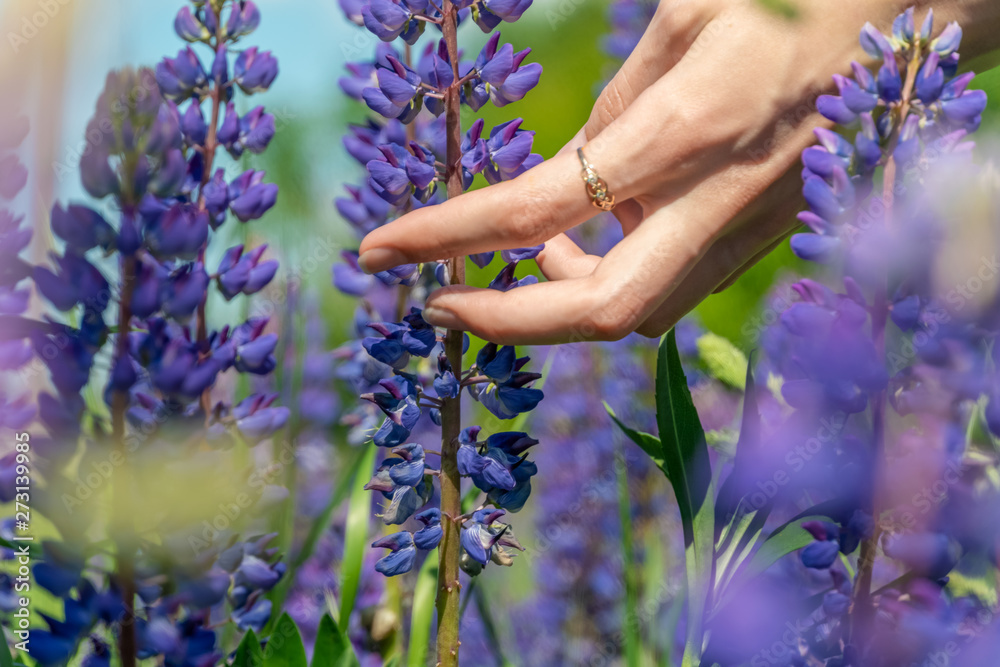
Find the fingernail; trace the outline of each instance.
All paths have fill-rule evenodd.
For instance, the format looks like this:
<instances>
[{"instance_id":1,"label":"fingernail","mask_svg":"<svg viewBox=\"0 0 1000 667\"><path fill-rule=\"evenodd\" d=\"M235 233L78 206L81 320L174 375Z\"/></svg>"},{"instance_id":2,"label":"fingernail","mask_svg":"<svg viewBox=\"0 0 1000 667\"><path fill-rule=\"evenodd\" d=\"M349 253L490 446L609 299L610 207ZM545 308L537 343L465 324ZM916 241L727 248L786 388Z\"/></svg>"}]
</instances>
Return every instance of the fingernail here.
<instances>
[{"instance_id":1,"label":"fingernail","mask_svg":"<svg viewBox=\"0 0 1000 667\"><path fill-rule=\"evenodd\" d=\"M450 311L432 305L428 305L422 312L423 319L434 326L450 329L463 329L462 325L459 319Z\"/></svg>"},{"instance_id":2,"label":"fingernail","mask_svg":"<svg viewBox=\"0 0 1000 667\"><path fill-rule=\"evenodd\" d=\"M361 254L358 260L358 264L362 271L366 273L371 274L390 269L407 263L406 259L399 251L389 248L375 248Z\"/></svg>"}]
</instances>

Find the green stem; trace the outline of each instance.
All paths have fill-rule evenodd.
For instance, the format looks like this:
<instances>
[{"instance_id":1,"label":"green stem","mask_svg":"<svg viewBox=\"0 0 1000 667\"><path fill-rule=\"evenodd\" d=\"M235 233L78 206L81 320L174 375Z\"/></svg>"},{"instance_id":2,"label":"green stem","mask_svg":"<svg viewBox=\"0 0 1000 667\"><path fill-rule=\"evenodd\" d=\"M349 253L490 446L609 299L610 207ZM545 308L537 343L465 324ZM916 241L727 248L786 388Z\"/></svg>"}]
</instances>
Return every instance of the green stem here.
<instances>
[{"instance_id":1,"label":"green stem","mask_svg":"<svg viewBox=\"0 0 1000 667\"><path fill-rule=\"evenodd\" d=\"M111 413L113 448L122 465L113 485L114 526L118 544L117 555L117 575L122 596L123 609L118 632L118 648L122 667L135 667L137 650L134 607L136 592L134 572L134 549L131 536L134 530L130 523L130 510L132 503L126 441L125 417L130 398L127 391L115 391L112 396ZM121 274L122 286L119 312L118 333L115 340L114 358L118 364L129 356L128 342L129 325L131 318L130 304L135 281L136 261L132 255L121 259Z\"/></svg>"},{"instance_id":2,"label":"green stem","mask_svg":"<svg viewBox=\"0 0 1000 667\"><path fill-rule=\"evenodd\" d=\"M457 462L458 440L461 430L461 408L460 395L454 398L445 400L441 408L442 432L440 488L443 535L439 549L439 575L436 607L438 616L437 651L438 666L446 667L458 667L460 612L460 527L456 521L461 512L461 482ZM462 194L460 94L458 66L459 60L457 37L458 10L450 0L445 0L442 6L443 14L441 28L453 70L454 83L445 91L444 100L446 119L446 175L447 195L449 199ZM453 371L459 374L462 369L463 331L448 330L445 340L445 352ZM451 284L458 285L465 283L465 257L451 259Z\"/></svg>"},{"instance_id":3,"label":"green stem","mask_svg":"<svg viewBox=\"0 0 1000 667\"><path fill-rule=\"evenodd\" d=\"M875 497L871 510L875 525L872 536L862 543L853 591L853 599L848 632L848 643L857 642L859 632L870 625L874 617L874 607L872 601L872 580L881 532L879 522L880 508ZM899 140L899 135L910 111L910 105L922 54L920 47L915 47L909 58L895 130L888 141L887 158L883 176L883 201L885 212L884 224L887 230L891 227L896 193L895 188L898 178L898 166L893 156ZM889 276L885 275L877 288L872 313L872 336L880 358L885 362L886 354L886 331L889 310L888 291ZM875 443L874 460L878 466L884 461L886 430L886 392L882 391L872 399L872 420Z\"/></svg>"},{"instance_id":4,"label":"green stem","mask_svg":"<svg viewBox=\"0 0 1000 667\"><path fill-rule=\"evenodd\" d=\"M633 527L631 513L627 465L621 440L617 437L616 454L616 470L623 564L623 577L625 592L624 635L626 667L638 667L640 660L639 606L635 559L633 544Z\"/></svg>"}]
</instances>

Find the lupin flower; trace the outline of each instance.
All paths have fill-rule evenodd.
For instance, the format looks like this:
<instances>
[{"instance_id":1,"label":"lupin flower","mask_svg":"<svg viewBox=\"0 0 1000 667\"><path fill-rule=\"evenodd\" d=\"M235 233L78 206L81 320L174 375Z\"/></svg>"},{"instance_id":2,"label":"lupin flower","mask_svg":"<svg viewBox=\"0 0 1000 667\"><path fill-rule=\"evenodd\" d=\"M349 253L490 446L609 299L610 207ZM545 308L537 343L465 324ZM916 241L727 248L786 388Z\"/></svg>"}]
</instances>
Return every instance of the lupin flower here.
<instances>
[{"instance_id":1,"label":"lupin flower","mask_svg":"<svg viewBox=\"0 0 1000 667\"><path fill-rule=\"evenodd\" d=\"M853 145L835 133L822 129L816 131L821 145L808 149L803 155L805 184L804 193L811 209L799 217L813 233L793 237L792 248L803 258L816 261L831 261L843 252L844 221L850 221L859 203L870 195L875 168L891 157L905 167L920 155L922 146L931 145L940 153L958 151L963 137L978 128L987 101L983 91L967 91L972 74L954 77L955 53L961 38L961 30L954 24L949 25L937 40L928 39L933 29L933 16L930 12L919 33L909 29L912 16L895 26L892 37L886 37L869 25L862 31L861 42L868 54L883 59L883 64L875 75L859 64L853 63L854 78L835 77L840 96L820 96L816 106L824 116L841 125L861 124ZM903 76L898 65L916 50L922 56L917 64L906 63L908 67L918 67L903 107ZM898 117L901 108L908 108L907 118ZM884 154L892 146L892 155Z\"/></svg>"},{"instance_id":2,"label":"lupin flower","mask_svg":"<svg viewBox=\"0 0 1000 667\"><path fill-rule=\"evenodd\" d=\"M423 550L431 550L437 547L443 535L443 530L441 526L441 511L437 508L430 508L415 515L413 518L422 523L424 527L413 533L413 540L416 547Z\"/></svg>"},{"instance_id":3,"label":"lupin flower","mask_svg":"<svg viewBox=\"0 0 1000 667\"><path fill-rule=\"evenodd\" d=\"M173 24L178 35L193 44L152 69L124 70L110 73L87 129L97 138L80 161L83 188L96 199L111 197L117 221L79 204L52 208L52 232L66 244L62 255L53 257L55 270L5 260L5 271L33 277L39 290L57 309L76 310L73 326L37 322L29 340L47 368L55 393L44 391L38 397L38 418L47 433L46 459L61 445L98 460L106 422L124 424L114 435L118 447L138 432L142 441L160 438L168 424L182 423L212 442L220 426L253 444L280 429L288 419L289 409L275 405L276 394L253 394L234 405L209 395L221 371L264 374L275 368L276 335L265 332L266 320L252 320L236 327L210 331L204 312L212 277L226 296L257 291L275 275L276 263L260 260L265 247L244 254L242 246L227 253L217 276L204 270L210 231L225 223L230 211L242 222L259 217L275 203L276 186L262 183L263 172L248 172L227 184L224 169L212 162L220 143L234 154L263 151L274 132L274 118L257 106L234 124L225 112L237 88L248 94L269 88L278 70L274 57L251 46L241 51L230 73L230 48L259 25L260 13L250 0L224 0L181 7ZM136 657L180 665L216 664L220 659L214 626L231 619L240 628L262 629L271 614L271 602L264 595L281 578L285 568L265 539L234 544L222 555L200 554L196 561L179 553L150 555L173 540L114 550L122 569L110 572L106 555L97 568L83 555L75 562L49 547L37 564L36 581L64 600L64 619L49 620L30 650L41 664L110 664L109 648L100 637L116 635L126 648L125 634L133 634L137 655L117 655L121 664L135 664ZM91 404L80 396L106 347L114 348L100 379L111 416L89 415ZM29 238L0 216L4 253L19 251ZM6 421L19 422L22 401L2 399ZM54 469L44 474L52 493L59 488L63 473ZM13 308L16 290L7 296L6 272L0 290L0 304ZM105 275L96 267L120 267L120 273ZM109 311L119 318L113 326L103 320ZM58 530L70 540L76 533L63 527ZM96 255L116 257L98 265ZM194 48L210 48L202 60ZM85 545L81 526L76 545ZM170 440L181 447L187 437ZM134 623L118 624L127 615Z\"/></svg>"},{"instance_id":4,"label":"lupin flower","mask_svg":"<svg viewBox=\"0 0 1000 667\"><path fill-rule=\"evenodd\" d=\"M515 54L510 43L498 48L500 33L496 32L483 48L472 67L476 75L469 80L464 91L465 100L473 110L479 110L488 99L496 106L501 107L520 100L538 84L542 70L541 65L534 63L526 65L522 63L531 50L525 49Z\"/></svg>"},{"instance_id":5,"label":"lupin flower","mask_svg":"<svg viewBox=\"0 0 1000 667\"><path fill-rule=\"evenodd\" d=\"M156 79L158 84L166 97L177 102L182 102L191 97L195 90L207 84L207 76L198 57L191 47L186 47L179 51L175 58L165 58L156 68Z\"/></svg>"},{"instance_id":6,"label":"lupin flower","mask_svg":"<svg viewBox=\"0 0 1000 667\"><path fill-rule=\"evenodd\" d=\"M266 91L271 85L277 75L278 68L276 59L272 57L271 52L267 51L258 52L257 47L250 47L240 53L233 64L233 80L247 95Z\"/></svg>"},{"instance_id":7,"label":"lupin flower","mask_svg":"<svg viewBox=\"0 0 1000 667\"><path fill-rule=\"evenodd\" d=\"M267 248L265 244L244 254L244 246L240 245L229 249L223 256L216 273L216 277L220 291L226 299L230 300L238 294L252 295L264 288L273 278L278 268L278 262L274 260L260 261Z\"/></svg>"},{"instance_id":8,"label":"lupin flower","mask_svg":"<svg viewBox=\"0 0 1000 667\"><path fill-rule=\"evenodd\" d=\"M401 36L407 43L412 45L422 33L424 26L423 22L417 19L416 15L428 10L429 4L423 0L400 0L396 2L389 0L372 0L362 7L361 12L362 21L367 29L385 43L391 41Z\"/></svg>"},{"instance_id":9,"label":"lupin flower","mask_svg":"<svg viewBox=\"0 0 1000 667\"><path fill-rule=\"evenodd\" d=\"M426 201L433 192L431 188L437 175L434 164L434 156L424 151L422 147L413 142L408 150L396 144L388 144L380 147L381 157L367 163L370 187L381 197L390 204L398 206L412 196L419 200Z\"/></svg>"},{"instance_id":10,"label":"lupin flower","mask_svg":"<svg viewBox=\"0 0 1000 667\"><path fill-rule=\"evenodd\" d=\"M405 573L411 570L415 562L416 550L412 534L404 531L381 538L372 544L372 548L388 548L392 552L378 561L374 567L377 571L387 576L394 576Z\"/></svg>"},{"instance_id":11,"label":"lupin flower","mask_svg":"<svg viewBox=\"0 0 1000 667\"><path fill-rule=\"evenodd\" d=\"M485 122L479 118L467 132L462 144L462 166L467 172L467 177L471 182L471 176L482 172L489 183L493 184L516 177L542 161L541 155L531 153L534 135L532 131L520 130L521 118L506 122L493 128L488 139L481 137Z\"/></svg>"},{"instance_id":12,"label":"lupin flower","mask_svg":"<svg viewBox=\"0 0 1000 667\"><path fill-rule=\"evenodd\" d=\"M261 217L275 205L278 191L277 185L263 182L264 171L249 170L240 175L230 183L228 192L230 209L241 223L256 219Z\"/></svg>"},{"instance_id":13,"label":"lupin flower","mask_svg":"<svg viewBox=\"0 0 1000 667\"><path fill-rule=\"evenodd\" d=\"M504 566L510 566L513 562L511 555L504 547L512 547L523 551L523 547L514 537L508 524L501 523L497 520L506 514L506 510L484 508L476 511L462 524L460 541L468 560L463 559L462 568L471 573L477 573L491 561Z\"/></svg>"},{"instance_id":14,"label":"lupin flower","mask_svg":"<svg viewBox=\"0 0 1000 667\"><path fill-rule=\"evenodd\" d=\"M413 119L421 109L423 92L421 76L392 55L386 57L387 67L376 67L377 87L364 88L361 95L372 110L387 118L397 118L402 122L406 123Z\"/></svg>"},{"instance_id":15,"label":"lupin flower","mask_svg":"<svg viewBox=\"0 0 1000 667\"><path fill-rule=\"evenodd\" d=\"M151 210L146 218L146 228L145 241L151 253L158 258L163 259L175 258L192 259L208 239L209 220L207 212L188 204L177 203L164 210Z\"/></svg>"},{"instance_id":16,"label":"lupin flower","mask_svg":"<svg viewBox=\"0 0 1000 667\"><path fill-rule=\"evenodd\" d=\"M368 280L358 270L356 254L350 252L333 272L335 285L346 293L364 297L356 323L377 333L340 349L341 374L378 410L358 409L349 414L348 424L359 440L364 428L377 446L393 448L366 486L389 501L378 514L386 525L399 525L412 517L424 525L413 533L398 533L373 544L394 551L380 560L377 569L390 576L412 569L416 549L441 548L441 558L475 576L490 558L503 565L513 564L506 547L520 548L505 527L486 516L463 517L460 506L426 507L433 497L440 471L429 467L421 445L424 425L439 426L447 438L459 437L461 470L488 491L487 502L516 511L525 503L536 468L522 457L528 436L475 443L479 428L462 430L456 412L445 409L467 389L503 419L531 409L541 400L541 392L529 386L539 375L521 371L528 358L518 360L512 348L505 348L488 371L458 368L457 355L468 349L469 337L450 332L443 337L422 319L412 302L437 284L448 285L454 278L445 262L397 266ZM520 120L498 126L484 138L482 121L477 121L463 143L447 130L462 123L454 109L463 104L475 111L491 98L498 107L520 99L537 84L541 67L523 63L530 50L515 53L512 45L499 46L499 34L490 39L475 62L455 62L461 55L452 30L445 30L412 61L411 51L378 44L369 62L353 62L339 84L347 96L362 100L383 118L352 127L343 144L350 155L367 168L367 185L347 187L347 196L335 200L339 213L362 234L415 209L438 204L455 193L454 187L470 188L479 172L491 183L513 178L542 160L531 152L533 134L520 128ZM442 15L438 5L421 0L344 0L341 4L350 20L361 23L384 43L399 38L412 45L428 23L455 23L470 10L473 20L488 32L502 20L515 20L530 4L530 0L495 4L484 0L463 0L453 5L458 11ZM514 280L516 262L536 256L539 249L524 249L504 255L509 266L493 284L505 290L535 279ZM461 543L476 552L475 560L455 541L443 542L445 513L463 524ZM415 370L410 363L433 355L433 380L422 361ZM492 255L485 254L472 260L484 266ZM451 158L461 152L461 166ZM378 411L384 415L377 429ZM455 455L445 450L442 459Z\"/></svg>"},{"instance_id":17,"label":"lupin flower","mask_svg":"<svg viewBox=\"0 0 1000 667\"><path fill-rule=\"evenodd\" d=\"M491 412L501 419L510 419L519 414L532 410L543 398L542 391L528 386L540 377L538 374L519 371L531 360L527 357L514 359L514 348L510 346L499 348L493 344L487 344L477 356L476 367L490 381L471 395L479 401Z\"/></svg>"},{"instance_id":18,"label":"lupin flower","mask_svg":"<svg viewBox=\"0 0 1000 667\"><path fill-rule=\"evenodd\" d=\"M485 33L493 30L501 21L514 22L520 19L523 14L532 4L532 0L483 0L473 9L473 15L477 24Z\"/></svg>"},{"instance_id":19,"label":"lupin flower","mask_svg":"<svg viewBox=\"0 0 1000 667\"><path fill-rule=\"evenodd\" d=\"M393 368L400 369L407 365L411 354L428 358L436 342L436 334L433 328L422 319L420 309L412 308L410 314L400 323L374 323L367 325L379 334L382 338L370 337L364 339L363 344L371 356Z\"/></svg>"}]
</instances>

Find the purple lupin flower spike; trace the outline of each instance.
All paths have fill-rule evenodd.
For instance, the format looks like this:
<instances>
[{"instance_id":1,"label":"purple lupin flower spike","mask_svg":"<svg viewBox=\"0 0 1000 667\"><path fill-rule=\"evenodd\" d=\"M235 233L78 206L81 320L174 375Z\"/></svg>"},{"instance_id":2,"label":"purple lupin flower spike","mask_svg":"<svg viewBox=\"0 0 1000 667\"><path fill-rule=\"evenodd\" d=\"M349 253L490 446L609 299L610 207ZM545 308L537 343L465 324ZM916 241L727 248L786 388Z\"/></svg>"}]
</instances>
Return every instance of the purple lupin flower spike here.
<instances>
[{"instance_id":1,"label":"purple lupin flower spike","mask_svg":"<svg viewBox=\"0 0 1000 667\"><path fill-rule=\"evenodd\" d=\"M105 219L94 205L56 205L52 210L52 232L64 245L42 266L28 267L16 257L29 239L12 217L0 213L6 267L0 289L0 304L7 313L23 312L21 279L32 277L39 294L58 311L71 311L73 325L27 321L25 336L48 369L54 393L44 392L38 398L40 428L45 428L46 480L53 495L80 482L64 477L63 464L82 447L88 460L114 462L111 499L113 513L103 538L114 542L112 574L105 554L99 568L89 561L98 552L84 518L73 514L74 505L47 514L65 540L45 542L35 573L37 583L63 601L64 621L50 620L31 642L30 653L41 665L71 661L81 638L94 633L78 656L86 664L107 664L113 651L123 667L147 658L174 664L214 664L224 658L214 630L220 620L260 631L271 617L271 602L264 597L286 570L268 536L241 543L228 533L220 542L176 549L183 538L164 534L161 545L136 541L130 467L140 443L163 440L180 450L189 439L222 447L237 441L253 444L272 437L288 421L289 409L276 405L274 393L254 393L232 402L213 395L218 375L228 370L260 377L275 368L276 336L262 317L212 331L205 310L213 284L227 300L259 292L275 277L277 262L265 256L267 246L231 248L217 267L206 265L206 253L217 229L233 217L243 222L259 218L274 205L278 189L254 170L227 182L226 170L215 162L221 146L234 156L265 151L274 133L274 118L260 106L237 118L231 98L266 91L278 74L275 57L240 42L259 25L260 14L252 0L215 0L186 4L176 15L174 31L190 45L152 69L125 69L109 73L89 126L94 140L81 161L81 184L94 199L107 198L118 219ZM17 427L31 418L19 398L3 396L5 426ZM13 193L21 174L0 155L0 197ZM3 366L23 364L26 341L2 341ZM104 411L82 398L85 387L99 383L96 400L105 399ZM97 371L95 360L107 357L107 372ZM103 640L114 637L114 652Z\"/></svg>"},{"instance_id":2,"label":"purple lupin flower spike","mask_svg":"<svg viewBox=\"0 0 1000 667\"><path fill-rule=\"evenodd\" d=\"M484 493L487 505L517 511L525 504L537 469L521 456L478 442L460 422L459 400L463 389L503 420L535 408L543 393L531 386L540 376L521 369L528 359L517 359L512 347L503 351L511 366L502 377L484 372L485 358L466 370L462 364L468 343L462 332L439 332L422 320L415 298L433 284L462 284L465 273L464 257L430 266L405 265L375 275L375 281L360 272L355 253L345 253L345 264L334 269L335 286L362 299L359 335L363 340L341 350L345 371L371 404L358 424L374 424L374 444L391 449L368 485L387 499L382 521L397 526L414 517L425 527L391 537L397 541L414 532L413 541L376 544L394 549L377 568L393 576L413 567L410 549L425 549L440 544L442 581L459 582L462 567L477 575L485 564L460 546L460 478L469 475ZM352 62L340 84L346 95L363 100L377 116L353 128L343 142L349 154L365 167L367 183L347 188L347 195L335 201L338 211L361 235L418 207L433 206L470 188L479 173L490 183L511 179L542 161L531 151L534 135L516 120L488 130L479 119L462 135L460 112L462 103L475 112L490 101L497 107L518 101L538 83L542 67L527 61L530 50L517 51L494 32L473 62L460 61L456 33L460 13L469 8L483 30L489 32L501 21L516 21L531 2L450 2L440 5L416 1L371 0L360 4L342 3L349 19L364 26L380 40L369 62ZM441 587L438 646L440 664L458 664L458 586ZM491 286L505 291L537 280L533 276L515 279L516 264L536 256L540 248L512 250L503 256L507 264ZM440 455L415 444L415 433L440 426ZM512 564L502 539L491 546L494 563ZM422 359L429 359L435 371L429 379L416 368ZM425 507L436 484L440 489L440 507ZM493 254L472 257L479 266L486 266ZM434 38L421 37L428 23L435 25ZM458 461L467 450L475 470ZM356 354L359 347L371 357L362 364ZM408 48L422 38L424 48Z\"/></svg>"}]
</instances>

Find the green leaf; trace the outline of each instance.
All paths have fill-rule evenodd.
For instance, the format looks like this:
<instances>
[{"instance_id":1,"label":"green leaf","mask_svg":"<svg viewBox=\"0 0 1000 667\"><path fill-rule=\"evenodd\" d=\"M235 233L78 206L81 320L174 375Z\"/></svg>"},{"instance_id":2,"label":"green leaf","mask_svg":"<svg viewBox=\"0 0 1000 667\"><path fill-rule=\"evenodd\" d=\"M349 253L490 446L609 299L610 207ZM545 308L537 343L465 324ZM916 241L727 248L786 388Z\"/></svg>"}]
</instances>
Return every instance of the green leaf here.
<instances>
[{"instance_id":1,"label":"green leaf","mask_svg":"<svg viewBox=\"0 0 1000 667\"><path fill-rule=\"evenodd\" d=\"M263 663L263 656L260 645L260 641L253 630L249 629L244 636L236 651L233 667L260 667Z\"/></svg>"},{"instance_id":2,"label":"green leaf","mask_svg":"<svg viewBox=\"0 0 1000 667\"><path fill-rule=\"evenodd\" d=\"M715 520L714 497L712 491L712 474L705 434L691 396L677 349L675 331L671 330L661 341L657 361L656 386L657 422L665 471L673 487L680 510L684 532L688 607L687 632L682 667L693 667L700 664L703 641L703 625L705 612L709 607L714 576Z\"/></svg>"},{"instance_id":3,"label":"green leaf","mask_svg":"<svg viewBox=\"0 0 1000 667\"><path fill-rule=\"evenodd\" d=\"M276 611L282 609L290 587L295 580L297 572L312 554L319 539L328 529L332 521L333 514L347 496L352 486L351 481L356 478L368 454L367 450L361 450L357 454L351 464L340 476L335 483L333 494L323 511L313 522L307 535L289 568L270 597ZM271 623L276 620L276 616L272 616Z\"/></svg>"},{"instance_id":4,"label":"green leaf","mask_svg":"<svg viewBox=\"0 0 1000 667\"><path fill-rule=\"evenodd\" d=\"M696 343L701 361L705 364L709 374L721 382L741 391L745 389L745 371L748 365L747 356L728 339L713 333L706 333L698 339Z\"/></svg>"},{"instance_id":5,"label":"green leaf","mask_svg":"<svg viewBox=\"0 0 1000 667\"><path fill-rule=\"evenodd\" d=\"M818 516L799 517L789 523L784 524L776 530L763 542L758 550L749 558L744 566L731 580L720 600L717 609L721 609L731 600L735 593L747 583L768 569L783 557L808 545L814 540L813 536L800 525L806 521L819 520L827 520L827 516Z\"/></svg>"},{"instance_id":6,"label":"green leaf","mask_svg":"<svg viewBox=\"0 0 1000 667\"><path fill-rule=\"evenodd\" d=\"M321 620L317 633L312 662L312 667L359 667L360 663L356 656L352 645L345 632L341 631L331 616L327 613Z\"/></svg>"},{"instance_id":7,"label":"green leaf","mask_svg":"<svg viewBox=\"0 0 1000 667\"><path fill-rule=\"evenodd\" d=\"M995 609L998 603L997 580L997 568L985 558L969 555L959 565L949 573L948 590L953 593L955 599L967 597L975 598L988 609Z\"/></svg>"},{"instance_id":8,"label":"green leaf","mask_svg":"<svg viewBox=\"0 0 1000 667\"><path fill-rule=\"evenodd\" d=\"M13 667L13 658L10 649L7 645L6 641L0 641L0 667Z\"/></svg>"},{"instance_id":9,"label":"green leaf","mask_svg":"<svg viewBox=\"0 0 1000 667\"><path fill-rule=\"evenodd\" d=\"M758 407L757 390L753 372L752 356L747 362L741 424L732 471L719 490L716 500L716 520L721 524L731 512L730 525L734 526L739 519L739 530L729 532L720 543L719 551L724 553L724 562L716 564L720 570L716 580L716 592L723 590L756 545L772 508L770 501L750 512L746 504L746 471L750 470L759 457L761 433L761 420Z\"/></svg>"},{"instance_id":10,"label":"green leaf","mask_svg":"<svg viewBox=\"0 0 1000 667\"><path fill-rule=\"evenodd\" d=\"M377 447L370 442L353 482L345 531L345 544L341 570L342 581L339 618L345 621L349 619L354 606L359 587L365 551L368 547L369 523L371 512L371 496L364 488L368 481L368 476L374 468Z\"/></svg>"},{"instance_id":11,"label":"green leaf","mask_svg":"<svg viewBox=\"0 0 1000 667\"><path fill-rule=\"evenodd\" d=\"M675 333L672 329L661 341L657 362L656 385L657 423L661 445L662 466L673 486L685 528L685 545L692 544L694 536L693 530L696 517L706 504L712 504L713 500L709 491L712 477L705 435L690 393L676 346ZM714 536L710 543L714 545Z\"/></svg>"},{"instance_id":12,"label":"green leaf","mask_svg":"<svg viewBox=\"0 0 1000 667\"><path fill-rule=\"evenodd\" d=\"M620 421L608 403L604 401L604 406L607 412L616 425L651 458L656 465L667 474L665 468L665 463L662 451L662 445L660 441L656 436L630 428Z\"/></svg>"},{"instance_id":13,"label":"green leaf","mask_svg":"<svg viewBox=\"0 0 1000 667\"><path fill-rule=\"evenodd\" d=\"M706 611L710 606L714 578L715 532L715 503L712 491L713 479L705 434L691 396L676 346L675 332L671 330L661 341L657 361L656 384L657 424L660 438L627 427L617 419L609 407L605 406L615 423L653 459L671 482L680 511L684 533L688 608L687 631L682 667L699 666L704 641L703 626Z\"/></svg>"},{"instance_id":14,"label":"green leaf","mask_svg":"<svg viewBox=\"0 0 1000 667\"><path fill-rule=\"evenodd\" d=\"M297 628L287 613L283 613L267 641L264 651L263 667L308 667L306 655L302 640Z\"/></svg>"},{"instance_id":15,"label":"green leaf","mask_svg":"<svg viewBox=\"0 0 1000 667\"><path fill-rule=\"evenodd\" d=\"M746 548L741 549L744 539L755 523L756 512L736 512L720 537L717 549L716 564L716 592L721 591L730 579L746 553ZM747 542L752 546L756 539L756 535L752 535ZM756 530L758 535L761 529L757 527Z\"/></svg>"},{"instance_id":16,"label":"green leaf","mask_svg":"<svg viewBox=\"0 0 1000 667\"><path fill-rule=\"evenodd\" d=\"M434 618L435 602L438 574L438 552L436 548L428 554L420 570L413 595L409 644L409 650L407 661L408 667L425 667L427 660L427 653L430 641L432 622Z\"/></svg>"},{"instance_id":17,"label":"green leaf","mask_svg":"<svg viewBox=\"0 0 1000 667\"><path fill-rule=\"evenodd\" d=\"M399 667L402 663L402 658L400 654L395 654L389 659L385 663L385 667Z\"/></svg>"}]
</instances>

